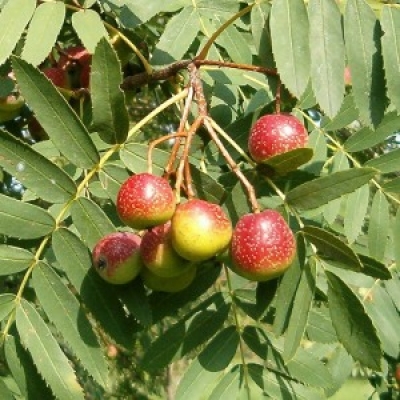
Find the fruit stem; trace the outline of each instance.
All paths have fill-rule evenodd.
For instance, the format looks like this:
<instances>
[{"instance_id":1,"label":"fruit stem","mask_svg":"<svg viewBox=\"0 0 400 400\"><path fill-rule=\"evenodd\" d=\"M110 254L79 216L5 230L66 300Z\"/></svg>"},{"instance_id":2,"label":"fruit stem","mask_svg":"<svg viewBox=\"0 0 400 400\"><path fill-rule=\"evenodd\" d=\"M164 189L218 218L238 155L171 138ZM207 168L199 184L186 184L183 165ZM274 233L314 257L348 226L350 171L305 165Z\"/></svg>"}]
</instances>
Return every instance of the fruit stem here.
<instances>
[{"instance_id":1,"label":"fruit stem","mask_svg":"<svg viewBox=\"0 0 400 400\"><path fill-rule=\"evenodd\" d=\"M249 383L249 377L248 368L245 357L245 350L242 335L242 330L240 324L238 309L235 301L235 297L230 276L230 272L224 262L223 267L227 281L228 288L230 296L232 301L232 310L234 318L236 329L239 335L239 348L241 360L243 366L244 382L248 400L251 400L251 393Z\"/></svg>"}]
</instances>

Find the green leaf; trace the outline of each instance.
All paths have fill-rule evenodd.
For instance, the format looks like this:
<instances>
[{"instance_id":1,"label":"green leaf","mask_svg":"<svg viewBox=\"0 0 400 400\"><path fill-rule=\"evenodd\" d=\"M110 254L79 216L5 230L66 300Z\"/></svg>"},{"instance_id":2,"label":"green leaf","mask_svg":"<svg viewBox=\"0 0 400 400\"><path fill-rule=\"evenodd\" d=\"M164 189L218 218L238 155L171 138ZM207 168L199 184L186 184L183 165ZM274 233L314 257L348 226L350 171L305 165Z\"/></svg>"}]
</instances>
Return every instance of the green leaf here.
<instances>
[{"instance_id":1,"label":"green leaf","mask_svg":"<svg viewBox=\"0 0 400 400\"><path fill-rule=\"evenodd\" d=\"M16 317L16 325L23 345L29 352L39 372L48 384L56 397L63 399L84 399L83 391L78 382L74 371L70 363L52 334L49 328L32 305L23 298L17 308Z\"/></svg>"},{"instance_id":2,"label":"green leaf","mask_svg":"<svg viewBox=\"0 0 400 400\"><path fill-rule=\"evenodd\" d=\"M49 388L39 374L29 354L22 346L18 338L9 335L6 338L4 349L8 367L10 368L11 373L23 395L27 399L34 399L39 398L45 400L53 400L54 398Z\"/></svg>"},{"instance_id":3,"label":"green leaf","mask_svg":"<svg viewBox=\"0 0 400 400\"><path fill-rule=\"evenodd\" d=\"M55 226L55 221L51 215L46 211L39 207L34 205L13 199L4 195L0 195L0 233L5 235L23 239L30 239L42 237L51 232Z\"/></svg>"},{"instance_id":4,"label":"green leaf","mask_svg":"<svg viewBox=\"0 0 400 400\"><path fill-rule=\"evenodd\" d=\"M338 262L338 266L346 268L357 272L361 272L362 268L361 262L357 255L354 251L335 235L321 228L310 226L305 226L301 231L305 238L311 242L317 249L323 255Z\"/></svg>"},{"instance_id":5,"label":"green leaf","mask_svg":"<svg viewBox=\"0 0 400 400\"><path fill-rule=\"evenodd\" d=\"M2 399L3 400L15 400L15 398L6 384L5 384L3 379L1 379L0 382L0 395Z\"/></svg>"},{"instance_id":6,"label":"green leaf","mask_svg":"<svg viewBox=\"0 0 400 400\"><path fill-rule=\"evenodd\" d=\"M65 4L61 2L41 3L36 9L28 29L24 46L21 56L24 60L36 66L43 62L50 53L64 22L65 14Z\"/></svg>"},{"instance_id":7,"label":"green leaf","mask_svg":"<svg viewBox=\"0 0 400 400\"><path fill-rule=\"evenodd\" d=\"M247 325L243 332L243 339L248 347L259 357L264 360L270 369L276 372L280 372L301 382L308 385L325 388L331 384L331 378L328 370L320 360L312 354L300 347L292 359L286 364L282 356L283 348L282 340L274 340L272 336L267 334L260 328ZM311 372L318 370L317 374Z\"/></svg>"},{"instance_id":8,"label":"green leaf","mask_svg":"<svg viewBox=\"0 0 400 400\"><path fill-rule=\"evenodd\" d=\"M293 306L286 333L284 345L283 357L286 362L290 361L294 356L301 343L306 328L308 317L313 299L316 286L316 263L311 260L303 268L293 303Z\"/></svg>"},{"instance_id":9,"label":"green leaf","mask_svg":"<svg viewBox=\"0 0 400 400\"><path fill-rule=\"evenodd\" d=\"M66 172L45 157L36 152L32 147L24 143L7 132L0 129L0 165L9 173L17 178L24 185L44 200L54 203L62 203L68 201L76 192L76 185Z\"/></svg>"},{"instance_id":10,"label":"green leaf","mask_svg":"<svg viewBox=\"0 0 400 400\"><path fill-rule=\"evenodd\" d=\"M106 143L123 143L127 137L129 126L129 118L126 108L124 95L119 86L122 81L121 66L114 50L107 40L104 37L97 45L92 61L90 86L93 111L93 128Z\"/></svg>"},{"instance_id":11,"label":"green leaf","mask_svg":"<svg viewBox=\"0 0 400 400\"><path fill-rule=\"evenodd\" d=\"M207 201L219 204L225 197L226 193L223 187L215 180L211 176L192 165L190 165L190 169L192 178L192 183L196 192L198 197Z\"/></svg>"},{"instance_id":12,"label":"green leaf","mask_svg":"<svg viewBox=\"0 0 400 400\"><path fill-rule=\"evenodd\" d=\"M227 371L214 389L211 394L208 398L210 400L230 400L236 398L243 384L243 365L236 365Z\"/></svg>"},{"instance_id":13,"label":"green leaf","mask_svg":"<svg viewBox=\"0 0 400 400\"><path fill-rule=\"evenodd\" d=\"M379 190L375 194L372 202L368 231L368 247L370 256L378 260L383 260L386 251L389 226L389 220L390 216L389 211L389 204L383 192Z\"/></svg>"},{"instance_id":14,"label":"green leaf","mask_svg":"<svg viewBox=\"0 0 400 400\"><path fill-rule=\"evenodd\" d=\"M174 61L181 59L185 54L194 40L195 40L200 27L200 23L196 8L189 6L183 9L180 13L174 16L169 20L165 29L156 47L152 57L152 64L157 65L167 64Z\"/></svg>"},{"instance_id":15,"label":"green leaf","mask_svg":"<svg viewBox=\"0 0 400 400\"><path fill-rule=\"evenodd\" d=\"M232 360L239 344L239 334L234 326L230 326L219 332L197 357L192 361L179 383L176 394L176 400L191 398L191 400L201 399L205 387L215 381L223 372Z\"/></svg>"},{"instance_id":16,"label":"green leaf","mask_svg":"<svg viewBox=\"0 0 400 400\"><path fill-rule=\"evenodd\" d=\"M393 224L393 242L396 243L400 243L400 208L398 208L396 215L396 217ZM397 268L399 268L400 264L400 246L394 246L395 250L394 251L394 256L396 263Z\"/></svg>"},{"instance_id":17,"label":"green leaf","mask_svg":"<svg viewBox=\"0 0 400 400\"><path fill-rule=\"evenodd\" d=\"M381 13L381 23L384 34L382 38L382 48L385 70L385 74L387 85L388 96L392 103L399 112L400 110L400 83L398 78L400 74L400 65L399 61L400 57L400 43L399 39L400 31L400 10L394 7L388 6L383 6Z\"/></svg>"},{"instance_id":18,"label":"green leaf","mask_svg":"<svg viewBox=\"0 0 400 400\"><path fill-rule=\"evenodd\" d=\"M23 60L13 57L13 67L21 92L35 112L36 117L57 148L66 158L77 166L84 168L91 168L99 162L99 155L89 133L74 111L65 99L46 77L38 70Z\"/></svg>"},{"instance_id":19,"label":"green leaf","mask_svg":"<svg viewBox=\"0 0 400 400\"><path fill-rule=\"evenodd\" d=\"M108 38L107 30L106 30L102 20L99 13L93 10L86 10L73 13L71 19L72 25L74 29L78 35L81 41L90 53L93 53L98 42L104 37Z\"/></svg>"},{"instance_id":20,"label":"green leaf","mask_svg":"<svg viewBox=\"0 0 400 400\"><path fill-rule=\"evenodd\" d=\"M295 170L302 165L310 161L313 155L313 150L310 148L298 148L269 158L262 163L272 168L277 175L284 175L290 172Z\"/></svg>"},{"instance_id":21,"label":"green leaf","mask_svg":"<svg viewBox=\"0 0 400 400\"><path fill-rule=\"evenodd\" d=\"M363 227L365 218L367 214L369 202L369 189L368 185L364 185L352 193L349 194L346 200L346 206L344 216L344 231L347 239L350 244L354 242L357 238L361 232Z\"/></svg>"},{"instance_id":22,"label":"green leaf","mask_svg":"<svg viewBox=\"0 0 400 400\"><path fill-rule=\"evenodd\" d=\"M369 125L376 125L381 122L386 106L384 73L380 45L380 39L382 32L378 21L373 11L365 0L347 0L344 16L344 25L346 49L350 70L352 73L352 85L355 102L359 110L362 121Z\"/></svg>"},{"instance_id":23,"label":"green leaf","mask_svg":"<svg viewBox=\"0 0 400 400\"><path fill-rule=\"evenodd\" d=\"M31 265L34 260L34 255L29 251L22 248L17 247L8 245L0 245L0 258L2 265L0 271L0 276L11 275L25 270Z\"/></svg>"},{"instance_id":24,"label":"green leaf","mask_svg":"<svg viewBox=\"0 0 400 400\"><path fill-rule=\"evenodd\" d=\"M170 364L180 348L185 335L185 325L184 321L179 321L164 332L154 341L151 343L150 347L146 349L144 356L140 364L143 369L147 371L156 371L166 367Z\"/></svg>"},{"instance_id":25,"label":"green leaf","mask_svg":"<svg viewBox=\"0 0 400 400\"><path fill-rule=\"evenodd\" d=\"M304 267L305 257L305 245L303 236L297 236L297 248L296 257L290 268L286 272L283 276L279 285L276 296L276 311L273 326L273 331L277 336L282 334L286 328L291 314L296 293Z\"/></svg>"},{"instance_id":26,"label":"green leaf","mask_svg":"<svg viewBox=\"0 0 400 400\"><path fill-rule=\"evenodd\" d=\"M119 344L127 348L132 346L132 336L133 320L127 317L125 312L118 297L119 288L116 289L111 285L101 281L97 274L91 267L92 264L91 255L86 246L75 234L65 228L60 228L52 235L52 241L54 253L61 267L66 273L69 280L81 296L83 303L87 306L95 320L100 322L103 331Z\"/></svg>"},{"instance_id":27,"label":"green leaf","mask_svg":"<svg viewBox=\"0 0 400 400\"><path fill-rule=\"evenodd\" d=\"M288 204L298 209L308 210L316 208L355 190L362 186L375 176L377 171L371 168L355 168L344 171L340 171L327 176L321 177L298 186L288 192L286 198Z\"/></svg>"},{"instance_id":28,"label":"green leaf","mask_svg":"<svg viewBox=\"0 0 400 400\"><path fill-rule=\"evenodd\" d=\"M264 60L265 54L266 53L265 49L268 45L268 39L269 35L268 28L268 18L271 6L267 3L259 3L254 6L251 11L251 22L252 38L255 45L257 54Z\"/></svg>"},{"instance_id":29,"label":"green leaf","mask_svg":"<svg viewBox=\"0 0 400 400\"><path fill-rule=\"evenodd\" d=\"M377 371L381 370L381 361L382 355L381 344L375 328L363 305L351 289L338 277L329 271L325 271L328 281L328 296L329 308L332 322L340 341L352 357L363 365Z\"/></svg>"},{"instance_id":30,"label":"green leaf","mask_svg":"<svg viewBox=\"0 0 400 400\"><path fill-rule=\"evenodd\" d=\"M15 295L6 293L7 294L0 294L0 321L3 321L12 311L15 307Z\"/></svg>"},{"instance_id":31,"label":"green leaf","mask_svg":"<svg viewBox=\"0 0 400 400\"><path fill-rule=\"evenodd\" d=\"M382 188L385 192L400 193L400 177L393 179L384 183L382 186Z\"/></svg>"},{"instance_id":32,"label":"green leaf","mask_svg":"<svg viewBox=\"0 0 400 400\"><path fill-rule=\"evenodd\" d=\"M314 93L319 104L328 116L332 118L338 113L342 103L345 90L343 76L345 65L345 53L341 20L341 14L336 2L333 0L311 0L308 4L308 10L310 26L311 79Z\"/></svg>"},{"instance_id":33,"label":"green leaf","mask_svg":"<svg viewBox=\"0 0 400 400\"><path fill-rule=\"evenodd\" d=\"M116 229L102 208L93 201L84 197L79 197L73 204L71 208L71 215L75 226L81 235L83 239L89 248L93 248L98 241L103 237L108 234L116 231Z\"/></svg>"},{"instance_id":34,"label":"green leaf","mask_svg":"<svg viewBox=\"0 0 400 400\"><path fill-rule=\"evenodd\" d=\"M0 66L8 59L21 37L36 8L36 0L15 0L13 1L9 1L2 9L0 15L0 24L1 28L0 43Z\"/></svg>"},{"instance_id":35,"label":"green leaf","mask_svg":"<svg viewBox=\"0 0 400 400\"><path fill-rule=\"evenodd\" d=\"M337 336L328 313L325 309L312 309L309 315L307 329L307 336L313 341L321 343L333 343L337 341Z\"/></svg>"},{"instance_id":36,"label":"green leaf","mask_svg":"<svg viewBox=\"0 0 400 400\"><path fill-rule=\"evenodd\" d=\"M123 182L124 182L129 178L129 174L126 169L116 164L108 163L99 172L99 179L101 183L102 188L108 193L110 199L115 203L116 201L119 190Z\"/></svg>"},{"instance_id":37,"label":"green leaf","mask_svg":"<svg viewBox=\"0 0 400 400\"><path fill-rule=\"evenodd\" d=\"M148 145L144 144L136 143L131 142L124 146L120 152L120 156L122 161L128 169L134 173L139 173L147 171L147 159ZM170 153L164 150L154 149L152 153L152 159L153 173L157 175L161 175L164 171L164 167L169 159Z\"/></svg>"},{"instance_id":38,"label":"green leaf","mask_svg":"<svg viewBox=\"0 0 400 400\"><path fill-rule=\"evenodd\" d=\"M309 136L308 146L313 149L313 156L309 162L304 165L302 169L315 175L320 175L323 167L325 163L327 156L327 143L324 135L319 129L314 129Z\"/></svg>"},{"instance_id":39,"label":"green leaf","mask_svg":"<svg viewBox=\"0 0 400 400\"><path fill-rule=\"evenodd\" d=\"M384 154L377 158L372 159L368 161L363 165L366 167L371 167L379 170L382 174L396 172L399 170L400 160L400 149L396 149Z\"/></svg>"},{"instance_id":40,"label":"green leaf","mask_svg":"<svg viewBox=\"0 0 400 400\"><path fill-rule=\"evenodd\" d=\"M216 310L203 309L192 318L187 324L187 330L182 345L181 355L185 355L188 354L206 342L223 327L224 323L226 323L231 306L222 302L215 303Z\"/></svg>"},{"instance_id":41,"label":"green leaf","mask_svg":"<svg viewBox=\"0 0 400 400\"><path fill-rule=\"evenodd\" d=\"M248 367L249 374L251 378L263 391L269 397L275 399L285 399L308 400L322 400L323 398L322 393L290 380L284 378L278 373L266 369L261 365L250 363L249 362Z\"/></svg>"},{"instance_id":42,"label":"green leaf","mask_svg":"<svg viewBox=\"0 0 400 400\"><path fill-rule=\"evenodd\" d=\"M333 225L340 211L343 198L339 198L329 202L323 209L323 214L324 218L328 223L329 225ZM349 164L347 156L345 153L340 151L335 153L332 159L332 165L330 170L330 174L340 171L349 170Z\"/></svg>"},{"instance_id":43,"label":"green leaf","mask_svg":"<svg viewBox=\"0 0 400 400\"><path fill-rule=\"evenodd\" d=\"M335 131L343 128L347 126L357 119L359 115L358 116L358 111L354 103L354 99L352 94L348 93L345 97L343 101L340 109L338 114L332 119L328 118L323 118L321 126L322 126L324 130L329 131Z\"/></svg>"},{"instance_id":44,"label":"green leaf","mask_svg":"<svg viewBox=\"0 0 400 400\"><path fill-rule=\"evenodd\" d=\"M270 15L270 26L272 41L272 47L279 74L284 84L296 97L300 97L306 88L310 75L310 52L308 39L309 35L309 25L305 3L301 0L277 0L272 3Z\"/></svg>"},{"instance_id":45,"label":"green leaf","mask_svg":"<svg viewBox=\"0 0 400 400\"><path fill-rule=\"evenodd\" d=\"M385 264L370 257L360 254L359 257L363 265L363 271L362 269L363 274L382 280L388 280L392 278L391 273L389 269Z\"/></svg>"},{"instance_id":46,"label":"green leaf","mask_svg":"<svg viewBox=\"0 0 400 400\"><path fill-rule=\"evenodd\" d=\"M375 285L368 293L363 300L364 305L368 313L377 329L378 336L382 342L382 348L385 353L391 357L395 358L398 357L400 342L398 331L398 327L400 326L400 315L386 290L379 285Z\"/></svg>"},{"instance_id":47,"label":"green leaf","mask_svg":"<svg viewBox=\"0 0 400 400\"><path fill-rule=\"evenodd\" d=\"M390 112L385 115L382 121L375 130L367 127L364 127L359 130L348 139L345 142L344 146L347 151L354 152L361 151L367 149L376 145L384 141L388 137L396 132L400 123L400 118L396 112Z\"/></svg>"},{"instance_id":48,"label":"green leaf","mask_svg":"<svg viewBox=\"0 0 400 400\"><path fill-rule=\"evenodd\" d=\"M32 277L34 287L40 303L50 320L61 334L71 350L75 355L86 370L102 387L107 387L108 383L108 371L102 349L90 323L84 311L80 306L79 302L52 268L43 262L40 262L34 269Z\"/></svg>"},{"instance_id":49,"label":"green leaf","mask_svg":"<svg viewBox=\"0 0 400 400\"><path fill-rule=\"evenodd\" d=\"M231 60L236 63L251 64L252 62L252 54L248 44L243 35L235 26L231 24L224 29L220 36L216 40L217 44L223 47L226 51ZM215 30L218 28L214 22Z\"/></svg>"}]
</instances>

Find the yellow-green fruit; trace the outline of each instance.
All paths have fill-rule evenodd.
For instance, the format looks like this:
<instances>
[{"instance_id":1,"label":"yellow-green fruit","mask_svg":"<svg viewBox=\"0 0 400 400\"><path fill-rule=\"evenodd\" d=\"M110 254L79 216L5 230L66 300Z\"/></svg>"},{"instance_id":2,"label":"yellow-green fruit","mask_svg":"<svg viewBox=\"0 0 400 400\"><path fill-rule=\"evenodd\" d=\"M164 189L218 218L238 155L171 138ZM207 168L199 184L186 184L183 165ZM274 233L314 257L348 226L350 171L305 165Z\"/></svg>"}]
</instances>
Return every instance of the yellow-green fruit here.
<instances>
[{"instance_id":1,"label":"yellow-green fruit","mask_svg":"<svg viewBox=\"0 0 400 400\"><path fill-rule=\"evenodd\" d=\"M140 252L144 265L156 275L163 277L172 277L177 276L185 272L192 265L189 261L182 258L173 248L170 238L170 222L151 228L143 235L140 247Z\"/></svg>"},{"instance_id":2,"label":"yellow-green fruit","mask_svg":"<svg viewBox=\"0 0 400 400\"><path fill-rule=\"evenodd\" d=\"M206 260L225 250L230 242L232 234L232 224L220 206L200 199L193 199L183 203L179 204L171 220L171 237L172 245L179 255L186 259L194 262L198 262Z\"/></svg>"},{"instance_id":3,"label":"yellow-green fruit","mask_svg":"<svg viewBox=\"0 0 400 400\"><path fill-rule=\"evenodd\" d=\"M146 267L142 268L141 275L144 285L151 290L156 291L168 292L172 293L181 291L187 288L193 281L196 275L196 267L192 266L179 275L174 277L161 277L157 275L152 272Z\"/></svg>"},{"instance_id":4,"label":"yellow-green fruit","mask_svg":"<svg viewBox=\"0 0 400 400\"><path fill-rule=\"evenodd\" d=\"M141 260L139 251L141 238L137 235L129 232L114 232L102 238L95 246L92 253L93 266L101 277L106 281L113 284L124 284L133 280L139 273L143 265Z\"/></svg>"}]
</instances>

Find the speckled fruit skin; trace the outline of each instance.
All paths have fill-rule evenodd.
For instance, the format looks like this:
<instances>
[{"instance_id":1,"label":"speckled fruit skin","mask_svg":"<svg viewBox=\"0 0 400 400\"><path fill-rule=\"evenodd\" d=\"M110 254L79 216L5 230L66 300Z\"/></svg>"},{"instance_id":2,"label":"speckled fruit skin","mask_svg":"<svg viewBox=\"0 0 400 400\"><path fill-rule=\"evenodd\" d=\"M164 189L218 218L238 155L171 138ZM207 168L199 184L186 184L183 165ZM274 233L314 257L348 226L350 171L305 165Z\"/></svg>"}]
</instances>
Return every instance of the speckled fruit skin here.
<instances>
[{"instance_id":1,"label":"speckled fruit skin","mask_svg":"<svg viewBox=\"0 0 400 400\"><path fill-rule=\"evenodd\" d=\"M139 273L143 266L139 253L141 239L138 235L128 232L114 232L102 238L95 246L92 252L92 256L93 266L100 276L106 281L113 284L124 284L133 280Z\"/></svg>"},{"instance_id":2,"label":"speckled fruit skin","mask_svg":"<svg viewBox=\"0 0 400 400\"><path fill-rule=\"evenodd\" d=\"M263 163L270 157L290 151L299 148L305 147L307 143L308 139L307 131L302 123L295 117L289 114L271 114L265 115L258 119L251 129L248 142L248 147L251 157L258 163Z\"/></svg>"},{"instance_id":3,"label":"speckled fruit skin","mask_svg":"<svg viewBox=\"0 0 400 400\"><path fill-rule=\"evenodd\" d=\"M172 293L181 291L187 288L193 281L196 275L196 267L192 266L183 273L178 276L172 277L161 277L151 272L148 268L144 267L141 272L141 276L144 284L148 289L155 291L159 291Z\"/></svg>"},{"instance_id":4,"label":"speckled fruit skin","mask_svg":"<svg viewBox=\"0 0 400 400\"><path fill-rule=\"evenodd\" d=\"M200 199L193 199L183 203L179 204L171 221L171 239L174 249L184 258L194 262L198 262L206 260L216 255L228 247L232 234L232 224L220 206Z\"/></svg>"},{"instance_id":5,"label":"speckled fruit skin","mask_svg":"<svg viewBox=\"0 0 400 400\"><path fill-rule=\"evenodd\" d=\"M163 277L172 277L177 276L183 273L191 266L190 262L182 258L174 249L171 242L170 231L170 221L166 223L152 228L143 235L140 247L140 253L145 266L156 275Z\"/></svg>"},{"instance_id":6,"label":"speckled fruit skin","mask_svg":"<svg viewBox=\"0 0 400 400\"><path fill-rule=\"evenodd\" d=\"M284 273L290 266L296 254L296 243L293 233L282 216L276 210L266 210L262 212L254 214L247 214L241 217L235 227L232 238L230 250L232 262L231 268L236 273L250 280L257 281L267 281L278 277Z\"/></svg>"},{"instance_id":7,"label":"speckled fruit skin","mask_svg":"<svg viewBox=\"0 0 400 400\"><path fill-rule=\"evenodd\" d=\"M117 198L116 205L118 213L122 221L127 225L135 229L144 229L159 225L164 223L171 219L176 207L176 202L174 193L167 180L161 177L147 173L142 173L129 177L121 186Z\"/></svg>"}]
</instances>

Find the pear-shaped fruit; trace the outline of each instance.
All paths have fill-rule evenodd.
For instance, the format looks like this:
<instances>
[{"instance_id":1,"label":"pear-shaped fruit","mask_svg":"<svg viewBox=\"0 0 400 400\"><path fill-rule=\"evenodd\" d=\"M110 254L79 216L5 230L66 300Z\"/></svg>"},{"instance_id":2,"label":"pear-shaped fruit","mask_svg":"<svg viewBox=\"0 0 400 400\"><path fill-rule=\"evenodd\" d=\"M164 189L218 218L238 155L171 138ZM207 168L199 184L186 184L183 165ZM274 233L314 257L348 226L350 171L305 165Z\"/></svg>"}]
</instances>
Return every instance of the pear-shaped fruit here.
<instances>
[{"instance_id":1,"label":"pear-shaped fruit","mask_svg":"<svg viewBox=\"0 0 400 400\"><path fill-rule=\"evenodd\" d=\"M113 284L124 284L133 280L139 273L143 266L139 253L141 239L138 235L128 232L114 232L102 238L95 246L92 252L92 256L93 266L101 277L106 281Z\"/></svg>"},{"instance_id":2,"label":"pear-shaped fruit","mask_svg":"<svg viewBox=\"0 0 400 400\"><path fill-rule=\"evenodd\" d=\"M284 273L290 266L296 254L296 243L293 233L283 217L276 210L266 210L259 213L245 215L240 218L235 227L232 238L230 250L232 263L231 267L234 272L250 280L259 281L265 281L276 278Z\"/></svg>"},{"instance_id":3,"label":"pear-shaped fruit","mask_svg":"<svg viewBox=\"0 0 400 400\"><path fill-rule=\"evenodd\" d=\"M194 262L198 262L206 260L216 255L228 247L232 234L232 225L228 217L220 206L200 199L192 199L184 203L178 205L171 221L171 238L174 249L184 258Z\"/></svg>"},{"instance_id":4,"label":"pear-shaped fruit","mask_svg":"<svg viewBox=\"0 0 400 400\"><path fill-rule=\"evenodd\" d=\"M193 281L196 275L196 268L193 264L191 267L187 269L181 274L177 276L171 277L161 277L155 274L146 267L142 268L141 275L142 279L145 286L150 289L156 291L168 292L172 293L181 291L187 288Z\"/></svg>"},{"instance_id":5,"label":"pear-shaped fruit","mask_svg":"<svg viewBox=\"0 0 400 400\"><path fill-rule=\"evenodd\" d=\"M144 229L165 223L172 217L176 207L176 202L174 192L166 179L149 173L142 173L129 177L121 186L117 198L116 205L118 213L122 221L127 225L135 229Z\"/></svg>"},{"instance_id":6,"label":"pear-shaped fruit","mask_svg":"<svg viewBox=\"0 0 400 400\"><path fill-rule=\"evenodd\" d=\"M258 119L251 129L248 142L248 147L251 157L258 163L263 163L269 158L276 155L285 153L292 150L306 146L308 139L308 134L303 124L293 115L283 114L273 114L265 115Z\"/></svg>"},{"instance_id":7,"label":"pear-shaped fruit","mask_svg":"<svg viewBox=\"0 0 400 400\"><path fill-rule=\"evenodd\" d=\"M143 235L140 247L140 252L144 265L153 273L161 277L172 277L177 276L185 272L192 265L189 261L182 258L174 249L171 242L170 229L171 225L169 221L167 223L151 228Z\"/></svg>"}]
</instances>

